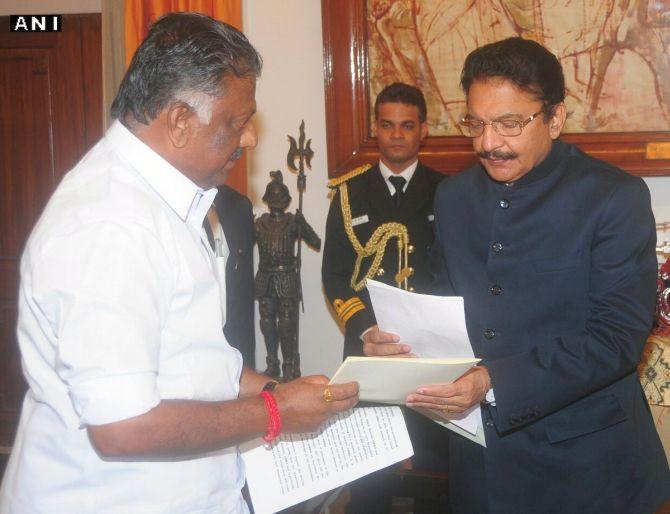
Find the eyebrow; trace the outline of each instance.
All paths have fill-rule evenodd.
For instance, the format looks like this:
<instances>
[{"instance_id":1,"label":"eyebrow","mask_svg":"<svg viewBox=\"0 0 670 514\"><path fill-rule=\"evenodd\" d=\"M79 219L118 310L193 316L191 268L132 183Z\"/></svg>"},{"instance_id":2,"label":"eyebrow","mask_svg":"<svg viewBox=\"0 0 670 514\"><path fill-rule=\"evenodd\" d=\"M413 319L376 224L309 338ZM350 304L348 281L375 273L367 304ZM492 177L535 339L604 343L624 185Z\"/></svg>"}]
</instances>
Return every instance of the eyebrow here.
<instances>
[{"instance_id":1,"label":"eyebrow","mask_svg":"<svg viewBox=\"0 0 670 514\"><path fill-rule=\"evenodd\" d=\"M407 124L409 123L414 124L419 123L415 120L409 119L396 122L388 119L387 119L382 118L377 120L378 123L401 124L399 125Z\"/></svg>"},{"instance_id":2,"label":"eyebrow","mask_svg":"<svg viewBox=\"0 0 670 514\"><path fill-rule=\"evenodd\" d=\"M523 119L524 117L522 114L514 113L509 112L501 115L495 118L493 118L493 121L500 120L508 118L514 118ZM476 117L469 113L465 115L463 119L471 120L476 121L482 121L481 119Z\"/></svg>"}]
</instances>

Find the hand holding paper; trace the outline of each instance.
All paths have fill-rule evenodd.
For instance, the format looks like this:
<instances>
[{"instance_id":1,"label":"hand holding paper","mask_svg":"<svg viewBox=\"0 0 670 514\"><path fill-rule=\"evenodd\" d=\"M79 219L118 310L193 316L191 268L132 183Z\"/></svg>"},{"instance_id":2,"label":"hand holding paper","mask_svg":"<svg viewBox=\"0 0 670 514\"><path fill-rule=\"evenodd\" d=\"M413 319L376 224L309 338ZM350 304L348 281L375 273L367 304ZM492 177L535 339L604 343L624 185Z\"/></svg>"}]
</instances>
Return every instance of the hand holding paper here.
<instances>
[{"instance_id":1,"label":"hand holding paper","mask_svg":"<svg viewBox=\"0 0 670 514\"><path fill-rule=\"evenodd\" d=\"M421 386L418 390L407 397L407 405L412 408L425 408L443 411L447 408L449 413L462 413L474 406L478 405L485 397L490 385L490 380L487 369L483 366L472 368L454 382Z\"/></svg>"},{"instance_id":2,"label":"hand holding paper","mask_svg":"<svg viewBox=\"0 0 670 514\"><path fill-rule=\"evenodd\" d=\"M395 334L387 332L381 331L378 326L374 326L363 335L363 351L366 356L373 357L381 357L385 356L394 357L415 357L416 355L410 353L410 346L400 343L400 338Z\"/></svg>"},{"instance_id":3,"label":"hand holding paper","mask_svg":"<svg viewBox=\"0 0 670 514\"><path fill-rule=\"evenodd\" d=\"M473 358L474 356L467 332L465 321L463 297L443 297L412 293L369 279L366 284L380 329L399 335L401 343L411 346L411 353L425 358ZM459 413L450 412L446 417L443 411L434 409L437 404L446 404L445 399L438 395L445 393L442 386L433 384L443 384L458 377L422 382L421 386L430 386L433 398L432 402L418 402L424 405L431 403L432 410L413 405L418 411L450 429L485 446L485 442L481 420L481 410L477 402L471 403L478 394L479 388L473 377L454 382L451 386L457 390L463 387L469 391L469 399L459 398L458 401L473 406ZM447 394L453 394L452 390L447 390ZM361 393L361 399L366 399Z\"/></svg>"},{"instance_id":4,"label":"hand holding paper","mask_svg":"<svg viewBox=\"0 0 670 514\"><path fill-rule=\"evenodd\" d=\"M332 398L331 402L324 402L323 393L328 383L328 378L322 375L315 375L300 378L278 385L273 393L282 416L282 433L297 433L308 432L316 430L332 416L350 409L358 402L358 385L354 383L342 383L337 386L329 387Z\"/></svg>"},{"instance_id":5,"label":"hand holding paper","mask_svg":"<svg viewBox=\"0 0 670 514\"><path fill-rule=\"evenodd\" d=\"M405 404L406 398L422 384L449 381L454 380L473 367L480 360L473 358L447 359L396 359L380 357L348 357L331 379L331 384L340 384L354 380L359 382L359 395L361 400L400 405Z\"/></svg>"}]
</instances>

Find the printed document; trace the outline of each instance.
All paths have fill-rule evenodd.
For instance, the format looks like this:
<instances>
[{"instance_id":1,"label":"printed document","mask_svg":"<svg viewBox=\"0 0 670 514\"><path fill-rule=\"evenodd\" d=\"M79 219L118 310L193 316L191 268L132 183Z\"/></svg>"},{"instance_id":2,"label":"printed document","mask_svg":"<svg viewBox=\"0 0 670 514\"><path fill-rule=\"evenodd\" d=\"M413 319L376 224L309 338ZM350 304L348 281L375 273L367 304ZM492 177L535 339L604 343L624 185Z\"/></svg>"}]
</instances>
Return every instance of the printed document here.
<instances>
[{"instance_id":1,"label":"printed document","mask_svg":"<svg viewBox=\"0 0 670 514\"><path fill-rule=\"evenodd\" d=\"M401 342L409 345L416 356L424 358L475 358L465 324L464 302L462 297L446 297L413 293L372 280L367 280L366 285L380 330L399 335ZM484 446L485 444L480 405L476 405L461 415L451 414L445 419L434 413L421 412L440 424ZM452 380L446 379L440 382L447 382ZM461 430L454 429L454 424ZM361 400L367 399L359 395Z\"/></svg>"},{"instance_id":2,"label":"printed document","mask_svg":"<svg viewBox=\"0 0 670 514\"><path fill-rule=\"evenodd\" d=\"M398 407L360 407L335 415L319 432L299 434L283 434L269 445L263 444L260 438L240 446L240 450L245 463L247 480L253 506L256 514L272 513L336 488L372 472L408 458L414 454L402 413Z\"/></svg>"}]
</instances>

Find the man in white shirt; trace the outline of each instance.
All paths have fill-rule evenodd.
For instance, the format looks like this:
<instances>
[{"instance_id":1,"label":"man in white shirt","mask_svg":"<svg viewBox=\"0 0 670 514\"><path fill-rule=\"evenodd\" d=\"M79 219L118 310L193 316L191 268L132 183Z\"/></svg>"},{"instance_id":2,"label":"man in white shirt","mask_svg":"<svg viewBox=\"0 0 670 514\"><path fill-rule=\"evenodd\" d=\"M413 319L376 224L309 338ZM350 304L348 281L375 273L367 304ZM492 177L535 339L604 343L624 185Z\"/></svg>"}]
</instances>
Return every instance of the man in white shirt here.
<instances>
[{"instance_id":1,"label":"man in white shirt","mask_svg":"<svg viewBox=\"0 0 670 514\"><path fill-rule=\"evenodd\" d=\"M249 511L241 495L244 473L236 443L263 436L269 441L280 432L312 431L334 413L351 408L357 401L356 383L326 387L326 376L308 377L274 387L269 378L242 367L241 355L226 342L223 332L225 305L221 298L225 252L214 253L201 226L217 190L243 149L255 147L256 135L251 120L255 110L255 84L262 60L243 35L231 27L199 14L171 14L158 21L135 55L111 110L117 119L108 133L61 182L31 235L22 258L18 334L25 375L30 387L24 402L19 429L0 494L0 513L244 513Z\"/></svg>"}]
</instances>

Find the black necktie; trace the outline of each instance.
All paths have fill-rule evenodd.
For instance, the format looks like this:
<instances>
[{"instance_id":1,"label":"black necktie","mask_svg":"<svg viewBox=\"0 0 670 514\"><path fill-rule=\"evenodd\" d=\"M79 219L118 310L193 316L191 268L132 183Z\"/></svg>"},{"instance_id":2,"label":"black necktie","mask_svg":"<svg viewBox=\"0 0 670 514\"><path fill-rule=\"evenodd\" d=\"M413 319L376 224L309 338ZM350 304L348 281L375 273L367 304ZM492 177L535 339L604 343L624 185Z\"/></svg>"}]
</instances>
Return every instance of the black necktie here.
<instances>
[{"instance_id":1,"label":"black necktie","mask_svg":"<svg viewBox=\"0 0 670 514\"><path fill-rule=\"evenodd\" d=\"M396 206L400 205L404 194L403 189L406 182L405 178L401 176L392 176L388 179L395 188L395 192L392 196L395 202Z\"/></svg>"}]
</instances>

